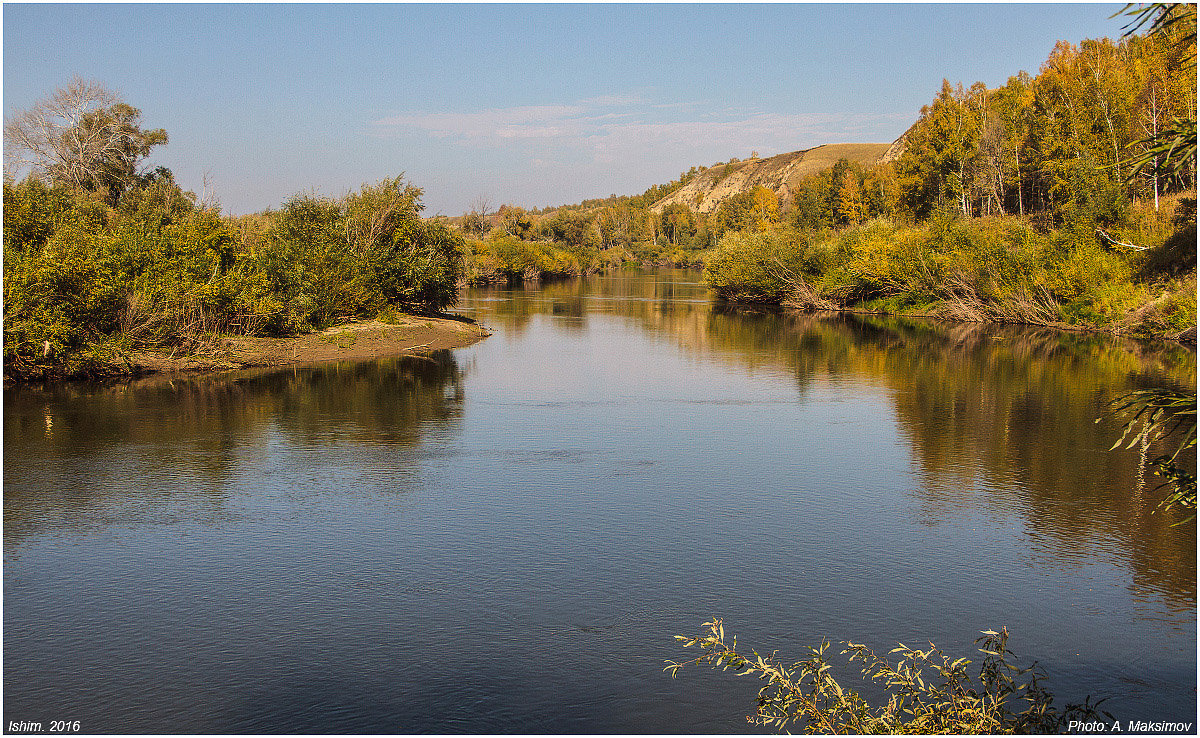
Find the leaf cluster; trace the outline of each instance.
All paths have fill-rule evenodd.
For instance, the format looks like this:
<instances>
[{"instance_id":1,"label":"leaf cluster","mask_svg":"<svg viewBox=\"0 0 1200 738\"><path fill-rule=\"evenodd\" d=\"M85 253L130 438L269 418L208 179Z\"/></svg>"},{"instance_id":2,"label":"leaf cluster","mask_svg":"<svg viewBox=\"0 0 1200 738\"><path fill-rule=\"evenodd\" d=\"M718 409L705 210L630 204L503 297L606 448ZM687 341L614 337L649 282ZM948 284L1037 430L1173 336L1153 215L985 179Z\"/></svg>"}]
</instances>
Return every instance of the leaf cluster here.
<instances>
[{"instance_id":1,"label":"leaf cluster","mask_svg":"<svg viewBox=\"0 0 1200 738\"><path fill-rule=\"evenodd\" d=\"M1164 480L1160 488L1169 486L1170 492L1160 505L1164 509L1170 509L1177 506L1195 510L1197 502L1197 482L1194 470L1189 470L1182 464L1187 452L1196 447L1196 393L1168 388L1154 388L1127 393L1113 401L1113 412L1127 417L1120 437L1109 450L1115 450L1124 445L1127 450L1139 445L1146 446L1159 439L1174 439L1174 450L1157 455L1149 463ZM1177 525L1195 519L1195 512Z\"/></svg>"},{"instance_id":2,"label":"leaf cluster","mask_svg":"<svg viewBox=\"0 0 1200 738\"><path fill-rule=\"evenodd\" d=\"M899 645L882 658L864 645L845 640L836 646L825 640L808 650L806 657L787 666L774 652L764 656L753 650L739 649L736 638L727 639L720 618L703 624L707 631L693 637L675 636L686 647L699 647L704 653L686 662L668 661L665 670L674 677L687 665L702 664L762 680L755 714L746 717L749 723L778 730L799 729L811 734L942 734L1062 732L1070 721L1098 717L1100 701L1054 708L1052 695L1044 685L1045 675L1036 663L1026 667L1014 666L1014 654L1008 649L1008 630L986 630L976 642L983 657L979 664L967 658L951 658L931 643L925 650ZM834 650L850 664L860 664L862 678L884 688L887 701L874 705L833 676L831 658Z\"/></svg>"}]
</instances>

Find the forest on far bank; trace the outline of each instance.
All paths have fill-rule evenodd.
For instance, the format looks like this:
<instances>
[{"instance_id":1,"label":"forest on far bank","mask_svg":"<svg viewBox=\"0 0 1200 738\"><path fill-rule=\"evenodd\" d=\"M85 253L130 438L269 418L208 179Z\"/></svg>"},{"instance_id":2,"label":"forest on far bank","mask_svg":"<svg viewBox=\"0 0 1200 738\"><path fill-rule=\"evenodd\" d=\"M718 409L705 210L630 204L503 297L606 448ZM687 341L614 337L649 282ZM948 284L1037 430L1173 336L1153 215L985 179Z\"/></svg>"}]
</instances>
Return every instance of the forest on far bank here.
<instances>
[{"instance_id":1,"label":"forest on far bank","mask_svg":"<svg viewBox=\"0 0 1200 738\"><path fill-rule=\"evenodd\" d=\"M692 169L637 196L613 197L539 211L505 204L493 213L476 208L457 221L469 244L467 278L479 284L585 272L629 262L706 267L706 282L725 300L787 304L802 308L835 308L1067 326L1153 336L1174 335L1195 325L1195 5L1169 5L1157 31L1131 25L1123 38L1058 43L1036 76L1020 71L999 88L946 82L901 141L903 154L883 164L840 159L831 169L804 178L787 198L763 185L742 189L708 213L668 197L710 170L738 165L738 159Z\"/></svg>"},{"instance_id":2,"label":"forest on far bank","mask_svg":"<svg viewBox=\"0 0 1200 738\"><path fill-rule=\"evenodd\" d=\"M1035 77L1021 71L1000 88L946 83L902 139L903 154L886 164L844 160L803 180L787 198L761 185L734 193L710 213L664 199L718 166L723 173L744 164L736 159L690 170L642 193L541 210L506 204L493 211L485 202L459 219L423 218L422 190L400 175L333 199L304 193L263 214L230 217L208 196L185 191L167 168L146 166L153 150L168 141L167 131L144 127L139 110L96 83L76 79L5 123L6 167L27 174L4 180L4 356L6 377L93 375L122 370L139 351L205 352L220 334L288 335L352 319L444 310L455 303L460 284L509 283L594 272L628 265L704 265L706 283L725 300L776 303L807 309L848 309L1054 325L1153 336L1175 336L1196 323L1195 184L1195 5L1168 5L1169 24L1120 38L1058 44Z\"/></svg>"}]
</instances>

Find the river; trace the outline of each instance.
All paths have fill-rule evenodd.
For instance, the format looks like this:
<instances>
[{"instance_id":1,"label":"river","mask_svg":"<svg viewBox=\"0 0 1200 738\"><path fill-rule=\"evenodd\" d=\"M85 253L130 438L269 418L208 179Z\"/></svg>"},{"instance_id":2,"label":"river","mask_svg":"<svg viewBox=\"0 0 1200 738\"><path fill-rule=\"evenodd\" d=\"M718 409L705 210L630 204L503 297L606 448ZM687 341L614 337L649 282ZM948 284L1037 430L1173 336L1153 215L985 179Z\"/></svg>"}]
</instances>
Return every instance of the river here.
<instances>
[{"instance_id":1,"label":"river","mask_svg":"<svg viewBox=\"0 0 1200 738\"><path fill-rule=\"evenodd\" d=\"M859 640L883 652L899 641L971 656L979 630L1006 626L1019 662L1040 661L1058 704L1100 696L1118 719L1194 721L1196 713L1196 525L1156 510L1155 478L1140 479L1138 450L1109 452L1121 423L1104 417L1109 400L1139 386L1195 384L1196 354L1179 347L1147 347L1107 337L1018 328L722 309L713 305L690 271L616 274L525 290L471 289L457 308L496 332L473 347L421 357L93 385L73 382L4 390L4 721L79 720L82 732L392 733L397 732L746 733L758 684L700 667L664 675L664 660L696 656L673 641L716 614L743 645L792 657L823 638Z\"/></svg>"}]
</instances>

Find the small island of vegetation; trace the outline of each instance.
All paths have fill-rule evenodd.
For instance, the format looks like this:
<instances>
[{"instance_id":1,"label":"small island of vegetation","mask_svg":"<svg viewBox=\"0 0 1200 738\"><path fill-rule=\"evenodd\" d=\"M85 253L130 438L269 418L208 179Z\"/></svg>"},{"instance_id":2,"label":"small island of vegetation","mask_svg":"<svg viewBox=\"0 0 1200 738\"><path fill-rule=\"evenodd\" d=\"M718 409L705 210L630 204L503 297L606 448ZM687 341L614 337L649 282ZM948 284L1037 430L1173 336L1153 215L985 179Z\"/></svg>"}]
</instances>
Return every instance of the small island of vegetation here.
<instances>
[{"instance_id":1,"label":"small island of vegetation","mask_svg":"<svg viewBox=\"0 0 1200 738\"><path fill-rule=\"evenodd\" d=\"M227 366L222 335L289 336L357 319L381 318L385 324L404 323L403 313L434 315L454 304L463 267L463 239L442 224L420 218L422 190L398 175L335 199L308 195L294 195L277 211L238 217L224 216L214 201L183 190L167 168L140 169L153 148L167 142L166 131L142 127L140 112L98 84L77 79L5 125L9 162L25 160L32 170L21 182L7 175L4 184L4 357L6 377L91 376L134 372L178 355L209 357L191 366Z\"/></svg>"}]
</instances>

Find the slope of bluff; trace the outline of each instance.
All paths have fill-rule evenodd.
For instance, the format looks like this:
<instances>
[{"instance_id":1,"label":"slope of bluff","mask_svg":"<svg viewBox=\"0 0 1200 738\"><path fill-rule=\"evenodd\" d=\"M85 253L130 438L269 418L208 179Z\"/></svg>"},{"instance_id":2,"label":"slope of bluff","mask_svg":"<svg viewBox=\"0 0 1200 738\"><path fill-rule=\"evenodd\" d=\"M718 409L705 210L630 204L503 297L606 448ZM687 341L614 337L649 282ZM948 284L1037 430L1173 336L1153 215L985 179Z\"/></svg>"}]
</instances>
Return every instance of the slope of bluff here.
<instances>
[{"instance_id":1,"label":"slope of bluff","mask_svg":"<svg viewBox=\"0 0 1200 738\"><path fill-rule=\"evenodd\" d=\"M866 165L885 161L887 156L896 156L897 143L860 143L830 144L762 159L753 159L710 167L698 175L689 183L651 206L651 211L658 212L670 204L681 203L700 213L713 213L726 199L757 186L763 186L775 192L780 198L780 203L790 203L796 187L803 178L831 168L841 158Z\"/></svg>"}]
</instances>

